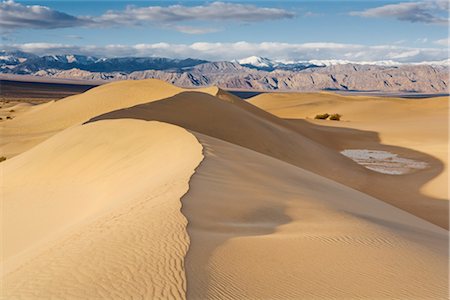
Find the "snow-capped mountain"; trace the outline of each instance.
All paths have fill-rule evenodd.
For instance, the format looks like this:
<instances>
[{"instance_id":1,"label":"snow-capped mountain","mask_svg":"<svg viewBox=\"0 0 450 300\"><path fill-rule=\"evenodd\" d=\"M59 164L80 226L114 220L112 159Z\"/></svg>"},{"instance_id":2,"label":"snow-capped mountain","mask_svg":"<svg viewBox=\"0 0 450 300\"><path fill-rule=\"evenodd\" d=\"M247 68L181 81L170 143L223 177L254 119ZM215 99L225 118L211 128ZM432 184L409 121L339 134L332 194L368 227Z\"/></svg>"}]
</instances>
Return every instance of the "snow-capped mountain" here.
<instances>
[{"instance_id":1,"label":"snow-capped mountain","mask_svg":"<svg viewBox=\"0 0 450 300\"><path fill-rule=\"evenodd\" d=\"M136 71L153 70L161 70L182 69L192 67L207 62L206 60L190 59L174 59L154 57L133 57L111 58L99 58L90 56L78 55L54 55L38 56L22 52L16 52L0 51L0 69L4 72L20 74L28 74L44 70L51 69L64 70L77 69L94 72L123 72L128 73Z\"/></svg>"},{"instance_id":2,"label":"snow-capped mountain","mask_svg":"<svg viewBox=\"0 0 450 300\"><path fill-rule=\"evenodd\" d=\"M237 60L236 60L240 65L257 67L264 68L270 68L277 64L275 63L277 62L270 60L271 59L255 56L251 56L243 59Z\"/></svg>"},{"instance_id":3,"label":"snow-capped mountain","mask_svg":"<svg viewBox=\"0 0 450 300\"><path fill-rule=\"evenodd\" d=\"M48 62L55 62L71 64L87 64L94 63L99 59L90 56L76 55L52 55L48 56L44 56L39 58L36 58L36 60L40 60L38 59L44 60Z\"/></svg>"},{"instance_id":4,"label":"snow-capped mountain","mask_svg":"<svg viewBox=\"0 0 450 300\"><path fill-rule=\"evenodd\" d=\"M301 70L313 67L321 67L350 64L357 65L365 65L388 66L397 66L404 65L407 63L402 63L391 60L373 61L355 61L336 59L324 60L290 61L276 60L255 56L251 56L246 58L240 59L235 61L244 66L260 70L272 71L277 69L284 70ZM445 66L450 65L450 58L445 60L415 63L408 63L411 65L422 65Z\"/></svg>"},{"instance_id":5,"label":"snow-capped mountain","mask_svg":"<svg viewBox=\"0 0 450 300\"><path fill-rule=\"evenodd\" d=\"M251 56L246 58L240 59L235 61L241 65L244 66L255 69L269 71L273 71L278 69L281 70L302 70L307 68L321 66L305 61L300 61L296 62L292 61L288 62L289 61L281 61L273 60L266 58L255 56Z\"/></svg>"},{"instance_id":6,"label":"snow-capped mountain","mask_svg":"<svg viewBox=\"0 0 450 300\"><path fill-rule=\"evenodd\" d=\"M16 65L22 63L31 58L39 57L36 55L20 51L2 51L4 50L0 51L0 65Z\"/></svg>"}]
</instances>

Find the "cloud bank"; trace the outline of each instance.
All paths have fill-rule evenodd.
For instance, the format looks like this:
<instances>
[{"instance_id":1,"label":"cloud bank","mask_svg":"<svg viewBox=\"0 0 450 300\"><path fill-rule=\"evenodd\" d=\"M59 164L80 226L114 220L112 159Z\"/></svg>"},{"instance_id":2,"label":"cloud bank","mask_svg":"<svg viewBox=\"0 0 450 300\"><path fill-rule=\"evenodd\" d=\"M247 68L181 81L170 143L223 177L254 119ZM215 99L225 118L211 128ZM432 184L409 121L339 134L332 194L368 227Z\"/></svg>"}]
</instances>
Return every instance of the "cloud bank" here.
<instances>
[{"instance_id":1,"label":"cloud bank","mask_svg":"<svg viewBox=\"0 0 450 300\"><path fill-rule=\"evenodd\" d=\"M216 2L203 5L193 6L173 5L165 7L157 6L138 7L131 5L121 11L109 10L97 17L89 16L74 16L54 10L48 7L36 5L25 5L8 0L0 3L0 27L11 30L23 28L42 29L50 29L72 27L101 27L124 26L163 25L163 27L178 30L185 33L196 34L207 33L212 31L177 24L188 21L219 21L256 22L280 19L293 18L295 14L283 9L263 7L247 4Z\"/></svg>"},{"instance_id":2,"label":"cloud bank","mask_svg":"<svg viewBox=\"0 0 450 300\"><path fill-rule=\"evenodd\" d=\"M34 28L47 29L64 28L69 27L86 26L93 23L92 21L86 18L81 18L56 11L44 6L34 5L23 5L10 0L0 3L0 26L4 29Z\"/></svg>"},{"instance_id":3,"label":"cloud bank","mask_svg":"<svg viewBox=\"0 0 450 300\"><path fill-rule=\"evenodd\" d=\"M123 11L108 11L96 20L99 23L111 24L140 25L149 22L154 22L173 23L185 21L202 20L227 21L231 20L235 21L250 22L255 22L269 20L291 18L295 16L292 12L287 11L283 9L260 7L253 5L234 3L214 2L206 5L194 6L172 5L167 7L155 6L143 7L129 6Z\"/></svg>"},{"instance_id":4,"label":"cloud bank","mask_svg":"<svg viewBox=\"0 0 450 300\"><path fill-rule=\"evenodd\" d=\"M4 45L4 50L19 50L41 55L48 54L78 54L113 57L124 56L148 56L178 58L195 58L213 60L226 60L241 59L253 55L288 61L309 60L327 60L334 59L360 62L367 61L393 61L403 63L411 63L427 61L436 61L448 59L447 48L415 48L387 45L369 46L354 44L328 43L304 43L300 44L271 42L253 43L243 41L231 43L213 43L201 42L189 44L172 44L166 43L123 45L118 44L102 46L80 46L59 44L37 43L16 44Z\"/></svg>"},{"instance_id":5,"label":"cloud bank","mask_svg":"<svg viewBox=\"0 0 450 300\"><path fill-rule=\"evenodd\" d=\"M365 17L377 17L384 18L382 17L393 18L402 21L406 21L416 23L424 23L431 24L448 25L449 21L448 12L449 8L449 4L448 0L430 0L432 1L409 2L404 2L396 4L391 4L356 12L350 12L350 15Z\"/></svg>"}]
</instances>

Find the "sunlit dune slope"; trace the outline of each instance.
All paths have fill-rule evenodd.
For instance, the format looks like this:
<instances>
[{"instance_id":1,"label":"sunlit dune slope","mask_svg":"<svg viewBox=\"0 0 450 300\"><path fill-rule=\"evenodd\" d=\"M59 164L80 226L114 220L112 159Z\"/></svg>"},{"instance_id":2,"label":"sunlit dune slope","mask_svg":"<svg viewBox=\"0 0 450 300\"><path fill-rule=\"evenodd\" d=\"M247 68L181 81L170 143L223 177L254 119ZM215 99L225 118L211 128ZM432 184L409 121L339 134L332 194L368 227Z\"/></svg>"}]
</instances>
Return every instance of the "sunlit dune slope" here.
<instances>
[{"instance_id":1,"label":"sunlit dune slope","mask_svg":"<svg viewBox=\"0 0 450 300\"><path fill-rule=\"evenodd\" d=\"M297 126L274 116L244 101L232 97L224 98L222 90L222 98L215 97L204 93L192 92L184 92L163 100L144 104L104 114L92 119L92 121L106 119L134 118L148 120L156 120L170 123L244 147L279 159L339 182L388 202L441 226L448 228L448 201L430 201L429 197L420 194L418 189L432 177L433 173L422 175L423 172L395 177L370 171L341 155L335 148L319 141L326 139L327 135L315 130L314 137L307 137Z\"/></svg>"},{"instance_id":2,"label":"sunlit dune slope","mask_svg":"<svg viewBox=\"0 0 450 300\"><path fill-rule=\"evenodd\" d=\"M194 133L203 145L205 158L190 181L190 189L183 199L183 213L189 221L188 230L191 242L186 259L187 294L192 299L421 299L444 299L448 296L447 243L447 231L376 199L315 174L273 158L242 147L200 134Z\"/></svg>"},{"instance_id":3,"label":"sunlit dune slope","mask_svg":"<svg viewBox=\"0 0 450 300\"><path fill-rule=\"evenodd\" d=\"M54 101L33 107L29 109L12 120L0 123L0 131L1 135L0 144L0 154L9 157L16 155L30 148L43 141L52 135L68 127L82 123L100 114L144 103L155 101L169 97L186 90L175 86L160 80L151 79L136 81L119 81L99 86L79 95L71 96L58 101ZM201 88L197 91L214 94L219 90L216 87Z\"/></svg>"},{"instance_id":4,"label":"sunlit dune slope","mask_svg":"<svg viewBox=\"0 0 450 300\"><path fill-rule=\"evenodd\" d=\"M194 136L183 129L169 124L124 119L103 121L77 126L67 129L28 151L0 164L2 200L2 269L4 273L2 293L5 299L40 299L61 298L96 299L100 298L119 299L142 297L150 299L165 298L184 298L186 285L183 262L189 243L186 227L187 221L180 211L181 205L180 198L188 189L188 181L202 158L202 148Z\"/></svg>"}]
</instances>

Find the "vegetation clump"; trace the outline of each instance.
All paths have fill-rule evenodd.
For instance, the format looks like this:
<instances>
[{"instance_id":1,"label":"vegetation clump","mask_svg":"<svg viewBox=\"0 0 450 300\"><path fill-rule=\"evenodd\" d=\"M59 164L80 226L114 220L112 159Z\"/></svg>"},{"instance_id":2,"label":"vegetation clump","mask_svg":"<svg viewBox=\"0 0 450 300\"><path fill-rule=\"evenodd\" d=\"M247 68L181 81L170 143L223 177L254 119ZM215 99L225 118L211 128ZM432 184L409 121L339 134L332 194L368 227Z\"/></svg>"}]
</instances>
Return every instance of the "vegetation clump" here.
<instances>
[{"instance_id":1,"label":"vegetation clump","mask_svg":"<svg viewBox=\"0 0 450 300\"><path fill-rule=\"evenodd\" d=\"M336 113L334 115L333 113L330 117L330 120L339 121L340 121L340 119L342 116L340 114Z\"/></svg>"},{"instance_id":2,"label":"vegetation clump","mask_svg":"<svg viewBox=\"0 0 450 300\"><path fill-rule=\"evenodd\" d=\"M0 158L0 162L2 162L6 160L6 157L2 156Z\"/></svg>"},{"instance_id":3,"label":"vegetation clump","mask_svg":"<svg viewBox=\"0 0 450 300\"><path fill-rule=\"evenodd\" d=\"M316 119L326 120L330 115L327 113L323 113L325 114L319 114L315 116L315 120Z\"/></svg>"}]
</instances>

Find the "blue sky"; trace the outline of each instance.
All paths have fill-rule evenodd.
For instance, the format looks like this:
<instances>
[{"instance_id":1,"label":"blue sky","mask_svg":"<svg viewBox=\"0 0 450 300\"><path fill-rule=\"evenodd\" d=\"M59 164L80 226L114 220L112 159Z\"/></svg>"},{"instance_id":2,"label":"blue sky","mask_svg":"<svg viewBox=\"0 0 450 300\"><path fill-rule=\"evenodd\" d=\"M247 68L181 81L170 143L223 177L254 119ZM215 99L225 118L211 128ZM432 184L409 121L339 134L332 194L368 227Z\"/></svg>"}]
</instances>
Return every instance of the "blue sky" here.
<instances>
[{"instance_id":1,"label":"blue sky","mask_svg":"<svg viewBox=\"0 0 450 300\"><path fill-rule=\"evenodd\" d=\"M148 56L193 57L209 59L237 59L252 55L259 55L282 60L339 59L355 61L391 60L403 62L415 62L448 59L448 2L440 0L432 1L276 1L132 1L94 1L61 0L57 1L5 1L1 3L0 18L4 49L14 48L42 54L59 54L73 52L103 56Z\"/></svg>"}]
</instances>

